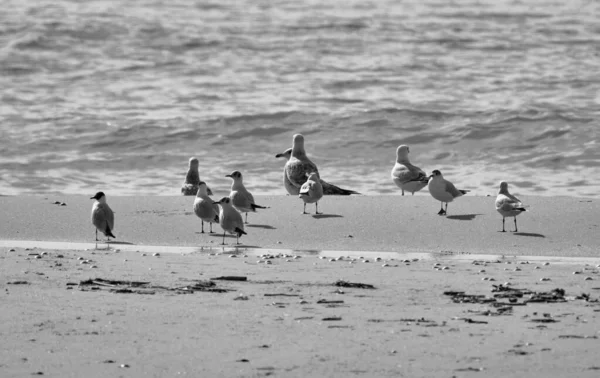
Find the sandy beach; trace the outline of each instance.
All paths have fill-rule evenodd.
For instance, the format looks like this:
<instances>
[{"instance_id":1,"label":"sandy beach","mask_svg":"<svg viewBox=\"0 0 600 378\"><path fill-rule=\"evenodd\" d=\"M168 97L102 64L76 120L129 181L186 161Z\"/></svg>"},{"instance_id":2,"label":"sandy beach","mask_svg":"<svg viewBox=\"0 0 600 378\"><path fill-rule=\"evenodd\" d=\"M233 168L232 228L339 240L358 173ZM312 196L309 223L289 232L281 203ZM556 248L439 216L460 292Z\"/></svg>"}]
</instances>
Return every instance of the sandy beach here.
<instances>
[{"instance_id":1,"label":"sandy beach","mask_svg":"<svg viewBox=\"0 0 600 378\"><path fill-rule=\"evenodd\" d=\"M570 376L597 377L600 369L596 354L599 340L600 247L598 202L584 198L550 197L522 198L532 209L518 218L519 233L500 233L502 219L493 208L493 197L463 197L449 205L449 217L438 217L439 204L427 195L412 196L325 197L320 204L323 216L301 215L301 201L289 196L257 196L257 202L270 208L250 216L242 246L234 247L235 237L226 237L227 247L220 246L222 234L200 234L200 222L191 211L192 197L109 197L108 201L115 212L117 242L107 250L93 250L94 230L88 217L92 201L84 196L0 197L3 214L0 220L0 335L0 377L41 375L55 377L140 377L144 376L281 377L474 377Z\"/></svg>"}]
</instances>

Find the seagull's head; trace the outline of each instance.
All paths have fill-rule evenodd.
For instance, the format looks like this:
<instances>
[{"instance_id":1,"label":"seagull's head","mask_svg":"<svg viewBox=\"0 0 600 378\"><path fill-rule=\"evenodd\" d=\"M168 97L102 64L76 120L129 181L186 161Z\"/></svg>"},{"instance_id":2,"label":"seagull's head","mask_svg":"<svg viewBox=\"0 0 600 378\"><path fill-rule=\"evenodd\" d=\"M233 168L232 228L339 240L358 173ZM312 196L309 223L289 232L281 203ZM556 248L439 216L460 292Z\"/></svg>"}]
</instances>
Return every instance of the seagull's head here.
<instances>
[{"instance_id":1,"label":"seagull's head","mask_svg":"<svg viewBox=\"0 0 600 378\"><path fill-rule=\"evenodd\" d=\"M208 195L208 188L205 182L204 181L200 181L198 185L198 187L197 196L204 195Z\"/></svg>"},{"instance_id":2,"label":"seagull's head","mask_svg":"<svg viewBox=\"0 0 600 378\"><path fill-rule=\"evenodd\" d=\"M90 199L94 199L98 201L102 201L101 200L105 201L106 199L106 197L104 193L102 192L98 192L92 197L90 197Z\"/></svg>"},{"instance_id":3,"label":"seagull's head","mask_svg":"<svg viewBox=\"0 0 600 378\"><path fill-rule=\"evenodd\" d=\"M318 174L315 172L311 172L306 174L307 178L307 180L309 180L316 181L318 178Z\"/></svg>"},{"instance_id":4,"label":"seagull's head","mask_svg":"<svg viewBox=\"0 0 600 378\"><path fill-rule=\"evenodd\" d=\"M198 159L194 157L193 157L189 159L189 166L192 167L198 167L199 163Z\"/></svg>"},{"instance_id":5,"label":"seagull's head","mask_svg":"<svg viewBox=\"0 0 600 378\"><path fill-rule=\"evenodd\" d=\"M223 197L218 201L212 203L215 204L226 205L230 204L230 198L228 197Z\"/></svg>"},{"instance_id":6,"label":"seagull's head","mask_svg":"<svg viewBox=\"0 0 600 378\"><path fill-rule=\"evenodd\" d=\"M293 137L292 155L296 157L300 157L305 155L306 153L304 147L304 136L300 134L295 134Z\"/></svg>"},{"instance_id":7,"label":"seagull's head","mask_svg":"<svg viewBox=\"0 0 600 378\"><path fill-rule=\"evenodd\" d=\"M301 134L294 134L293 137L293 144L304 144L304 136Z\"/></svg>"},{"instance_id":8,"label":"seagull's head","mask_svg":"<svg viewBox=\"0 0 600 378\"><path fill-rule=\"evenodd\" d=\"M292 152L292 148L288 148L283 152L276 155L275 157L278 158L284 157L287 160L289 160L291 156Z\"/></svg>"},{"instance_id":9,"label":"seagull's head","mask_svg":"<svg viewBox=\"0 0 600 378\"><path fill-rule=\"evenodd\" d=\"M429 176L430 178L441 177L439 178L443 177L441 172L438 170L433 170L431 175Z\"/></svg>"},{"instance_id":10,"label":"seagull's head","mask_svg":"<svg viewBox=\"0 0 600 378\"><path fill-rule=\"evenodd\" d=\"M409 150L409 146L405 145L400 145L397 149L396 154L397 156L397 160L407 159L410 151Z\"/></svg>"},{"instance_id":11,"label":"seagull's head","mask_svg":"<svg viewBox=\"0 0 600 378\"><path fill-rule=\"evenodd\" d=\"M232 173L225 176L225 177L229 177L233 179L234 181L238 181L242 180L242 176L241 172L237 171L233 171Z\"/></svg>"},{"instance_id":12,"label":"seagull's head","mask_svg":"<svg viewBox=\"0 0 600 378\"><path fill-rule=\"evenodd\" d=\"M500 185L499 193L508 193L508 183L506 181L502 181L501 180Z\"/></svg>"}]
</instances>

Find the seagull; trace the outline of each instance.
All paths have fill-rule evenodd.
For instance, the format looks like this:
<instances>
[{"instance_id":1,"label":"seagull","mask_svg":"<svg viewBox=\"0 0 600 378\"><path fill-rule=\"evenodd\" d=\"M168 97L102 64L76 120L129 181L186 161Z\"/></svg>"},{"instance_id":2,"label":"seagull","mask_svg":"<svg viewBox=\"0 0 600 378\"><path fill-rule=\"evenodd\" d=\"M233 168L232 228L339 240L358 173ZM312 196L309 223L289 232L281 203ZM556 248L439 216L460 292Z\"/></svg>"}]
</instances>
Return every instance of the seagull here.
<instances>
[{"instance_id":1,"label":"seagull","mask_svg":"<svg viewBox=\"0 0 600 378\"><path fill-rule=\"evenodd\" d=\"M308 177L307 181L303 184L299 191L299 196L304 202L303 214L307 214L306 211L306 203L315 203L315 214L323 214L318 212L318 202L323 196L323 189L318 177L316 173L312 172Z\"/></svg>"},{"instance_id":2,"label":"seagull","mask_svg":"<svg viewBox=\"0 0 600 378\"><path fill-rule=\"evenodd\" d=\"M442 207L438 213L440 215L446 215L448 203L453 201L454 199L463 195L470 191L466 190L462 190L456 189L454 185L450 182L444 179L441 172L438 170L433 170L428 183L428 188L431 195L436 199L440 201ZM444 201L446 204L446 209L444 209L443 205Z\"/></svg>"},{"instance_id":3,"label":"seagull","mask_svg":"<svg viewBox=\"0 0 600 378\"><path fill-rule=\"evenodd\" d=\"M243 184L243 180L241 172L237 171L234 171L230 174L225 176L233 179L231 190L229 197L234 208L240 212L246 213L246 218L245 223L247 223L247 216L248 212L256 212L256 209L265 209L269 207L260 206L256 204L252 195L245 187Z\"/></svg>"},{"instance_id":4,"label":"seagull","mask_svg":"<svg viewBox=\"0 0 600 378\"><path fill-rule=\"evenodd\" d=\"M413 194L428 185L428 178L425 172L418 167L411 164L408 157L409 149L408 145L401 145L397 148L396 155L396 162L391 172L391 177L393 181L402 191L403 197L405 190Z\"/></svg>"},{"instance_id":5,"label":"seagull","mask_svg":"<svg viewBox=\"0 0 600 378\"><path fill-rule=\"evenodd\" d=\"M223 236L223 241L222 245L225 245L225 237L227 231L231 234L236 234L236 244L240 244L239 241L239 236L248 234L244 231L244 225L241 214L232 206L230 197L223 197L220 201L212 203L216 205L220 205L219 220L220 225L224 231Z\"/></svg>"},{"instance_id":6,"label":"seagull","mask_svg":"<svg viewBox=\"0 0 600 378\"><path fill-rule=\"evenodd\" d=\"M89 198L96 200L93 205L91 215L92 224L96 227L96 247L97 249L98 235L98 231L102 232L107 238L107 250L108 248L108 242L110 237L115 238L117 237L113 235L112 230L114 227L114 213L107 203L105 194L102 192L97 192L94 196Z\"/></svg>"},{"instance_id":7,"label":"seagull","mask_svg":"<svg viewBox=\"0 0 600 378\"><path fill-rule=\"evenodd\" d=\"M290 195L298 195L301 187L305 183L307 175L315 172L323 187L323 191L325 195L342 195L361 194L355 191L340 188L321 179L317 167L306 155L304 147L304 137L300 134L293 135L293 147L281 153L276 155L276 158L283 157L287 159L284 169L283 179L285 188Z\"/></svg>"},{"instance_id":8,"label":"seagull","mask_svg":"<svg viewBox=\"0 0 600 378\"><path fill-rule=\"evenodd\" d=\"M181 189L182 194L186 196L194 196L197 194L198 188L200 181L198 170L199 162L197 158L193 157L189 159L189 166L187 174L184 182ZM207 187L207 192L209 196L213 194L210 188Z\"/></svg>"},{"instance_id":9,"label":"seagull","mask_svg":"<svg viewBox=\"0 0 600 378\"><path fill-rule=\"evenodd\" d=\"M219 209L218 205L213 204L213 200L209 196L207 187L205 182L200 181L196 197L193 204L193 208L196 215L201 219L202 229L201 233L205 233L203 228L204 222L208 222L210 226L210 233L213 233L212 228L212 222L219 223Z\"/></svg>"},{"instance_id":10,"label":"seagull","mask_svg":"<svg viewBox=\"0 0 600 378\"><path fill-rule=\"evenodd\" d=\"M517 223L516 216L526 211L525 207L520 200L516 197L510 194L508 190L508 183L503 180L500 184L500 188L495 203L496 210L503 216L502 222L503 226L503 230L500 232L505 232L505 217L514 217L515 228L514 232L518 231L517 227Z\"/></svg>"}]
</instances>

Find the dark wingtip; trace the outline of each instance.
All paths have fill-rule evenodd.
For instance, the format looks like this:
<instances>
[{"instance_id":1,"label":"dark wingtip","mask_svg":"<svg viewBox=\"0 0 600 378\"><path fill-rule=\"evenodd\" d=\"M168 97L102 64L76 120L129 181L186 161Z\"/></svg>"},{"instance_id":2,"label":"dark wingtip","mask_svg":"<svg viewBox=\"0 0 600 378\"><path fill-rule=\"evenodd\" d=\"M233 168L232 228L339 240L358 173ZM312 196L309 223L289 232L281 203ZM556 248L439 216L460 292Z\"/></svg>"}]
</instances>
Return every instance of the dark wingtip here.
<instances>
[{"instance_id":1,"label":"dark wingtip","mask_svg":"<svg viewBox=\"0 0 600 378\"><path fill-rule=\"evenodd\" d=\"M235 231L237 234L239 238L242 235L247 235L247 233L243 230L238 227L237 228L236 226Z\"/></svg>"}]
</instances>

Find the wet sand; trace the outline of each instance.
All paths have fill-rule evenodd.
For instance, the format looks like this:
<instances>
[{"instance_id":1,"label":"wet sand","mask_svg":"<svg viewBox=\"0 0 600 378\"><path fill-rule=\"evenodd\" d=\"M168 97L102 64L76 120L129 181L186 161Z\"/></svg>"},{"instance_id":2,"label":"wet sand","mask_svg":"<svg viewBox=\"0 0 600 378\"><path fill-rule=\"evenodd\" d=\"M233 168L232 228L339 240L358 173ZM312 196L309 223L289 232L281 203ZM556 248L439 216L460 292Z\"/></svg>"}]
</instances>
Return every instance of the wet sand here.
<instances>
[{"instance_id":1,"label":"wet sand","mask_svg":"<svg viewBox=\"0 0 600 378\"><path fill-rule=\"evenodd\" d=\"M518 217L519 233L501 233L501 217L494 209L494 197L464 196L449 204L447 217L438 216L439 203L426 194L413 196L372 196L326 197L318 204L323 215L302 215L302 201L292 196L256 196L256 203L271 207L249 215L249 223L246 227L247 235L240 238L244 246L266 249L417 252L441 252L555 256L600 256L600 202L582 198L558 197L528 197L520 199L532 207ZM117 242L139 245L172 245L211 248L220 246L222 240L219 225L213 227L218 234L200 234L200 221L192 211L193 197L112 197L108 194L108 202L115 212L115 233ZM94 229L90 222L91 200L86 196L14 197L0 197L0 206L4 214L0 219L0 240L32 240L94 242ZM514 229L512 218L506 219L506 230ZM225 242L232 246L236 239L228 235ZM65 202L66 206L54 205L55 201ZM307 206L307 210L314 212L314 206Z\"/></svg>"},{"instance_id":2,"label":"wet sand","mask_svg":"<svg viewBox=\"0 0 600 378\"><path fill-rule=\"evenodd\" d=\"M525 235L498 232L501 217L490 209L491 197L472 197L449 205L451 219L437 216L438 205L426 196L325 198L321 210L340 217L300 216L301 203L290 197L260 197L256 201L272 208L248 217L262 227L249 227L243 242L261 249L231 246L235 239L227 237L228 248L219 247L220 237L199 234L199 222L191 212L191 197L109 198L109 202L116 212L118 241L136 244L113 244L110 250L62 250L10 247L11 240L51 240L89 243L94 234L88 220L91 200L75 197L2 197L0 260L0 335L0 373L1 377L43 376L70 377L142 376L305 377L311 376L336 377L447 377L598 376L600 261L593 253L600 250L597 234L597 202L570 198L531 198L532 212L519 216L519 227ZM193 246L186 253L146 252L144 245ZM410 219L390 222L376 213L383 208ZM375 288L334 286L339 280L370 285ZM318 252L330 249L350 251L340 261L330 258L344 254ZM246 281L210 280L222 276L246 277ZM406 257L419 252L434 252L422 258ZM275 249L297 249L273 257ZM546 265L542 254L554 255ZM68 206L50 204L56 200L66 202Z\"/></svg>"}]
</instances>

